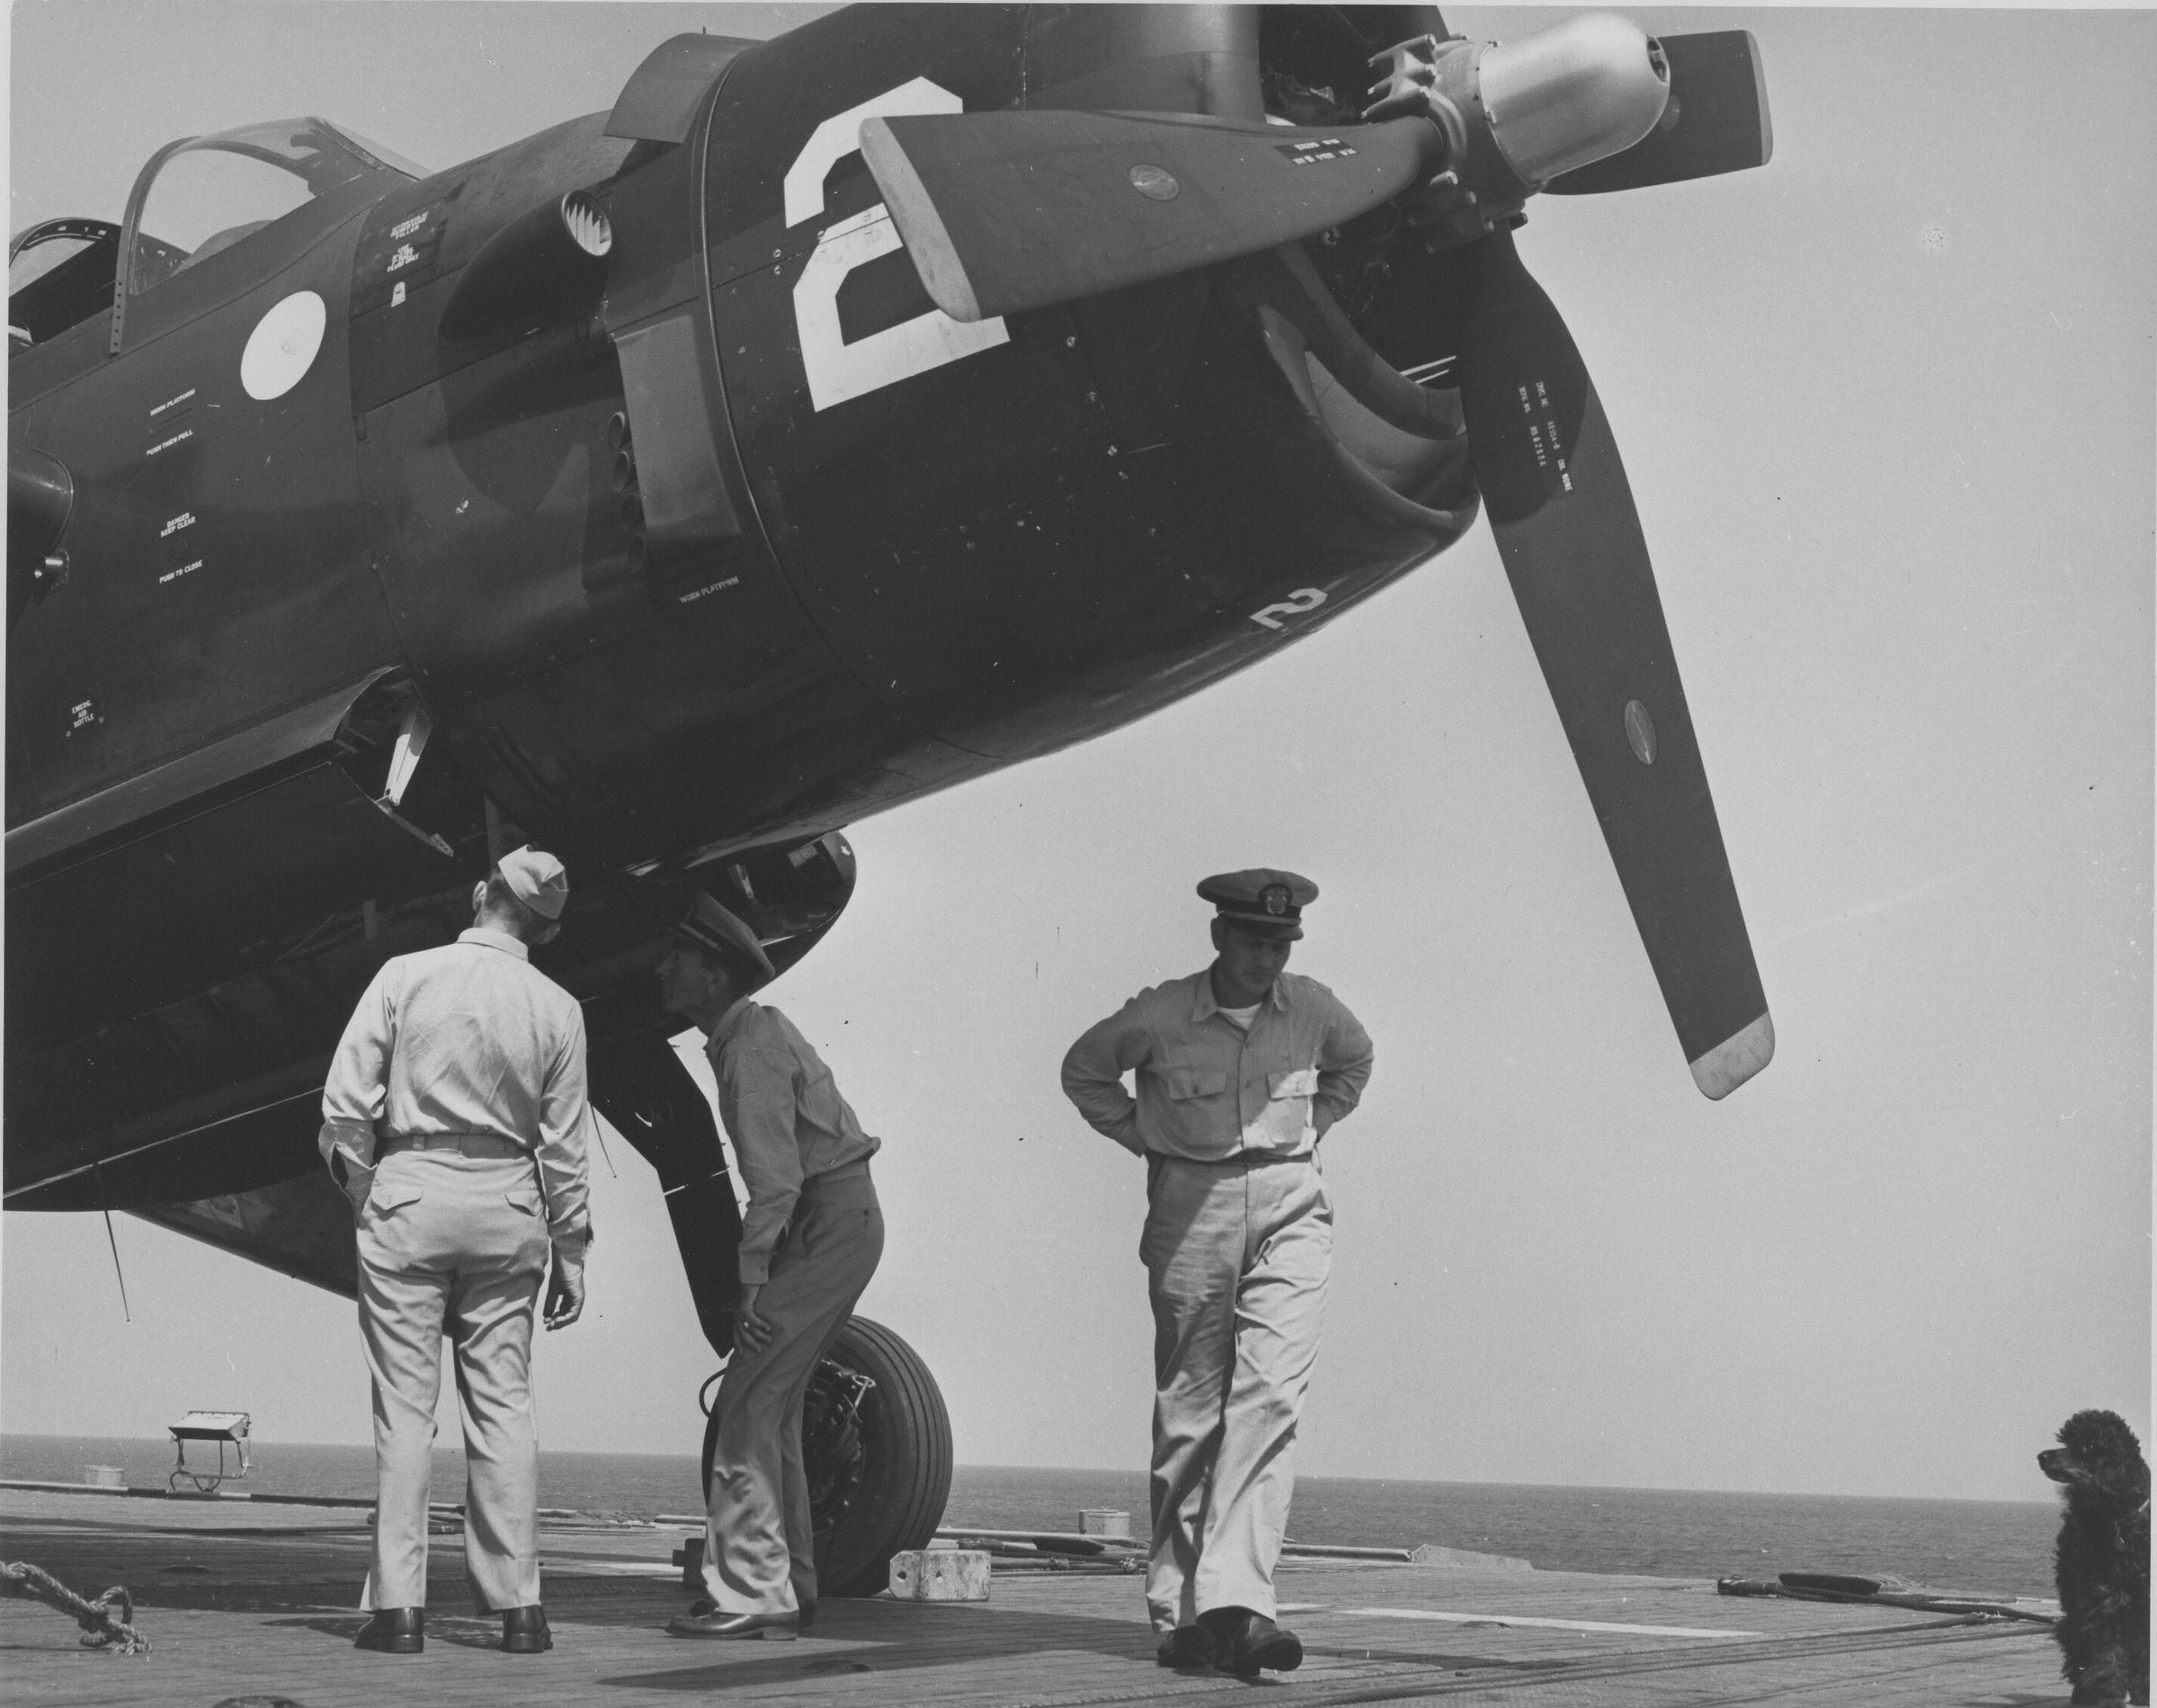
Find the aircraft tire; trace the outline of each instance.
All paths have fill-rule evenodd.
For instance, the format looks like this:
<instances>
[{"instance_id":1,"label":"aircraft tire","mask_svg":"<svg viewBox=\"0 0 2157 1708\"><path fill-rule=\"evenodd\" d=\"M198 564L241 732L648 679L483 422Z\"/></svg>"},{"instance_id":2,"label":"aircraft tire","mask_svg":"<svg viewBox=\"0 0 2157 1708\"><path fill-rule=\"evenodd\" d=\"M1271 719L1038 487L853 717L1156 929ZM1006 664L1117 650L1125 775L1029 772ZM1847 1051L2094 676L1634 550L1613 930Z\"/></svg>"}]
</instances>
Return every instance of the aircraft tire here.
<instances>
[{"instance_id":1,"label":"aircraft tire","mask_svg":"<svg viewBox=\"0 0 2157 1708\"><path fill-rule=\"evenodd\" d=\"M816 1532L815 1552L821 1596L869 1597L888 1588L889 1561L896 1552L925 1547L943 1514L951 1479L952 1446L948 1414L934 1378L917 1353L896 1332L870 1320L855 1315L841 1329L812 1381L804 1405L804 1454ZM716 1404L706 1427L702 1463L707 1499L719 1413ZM872 1382L849 1413L845 1401L852 1388L848 1372ZM836 1394L841 1410L830 1410Z\"/></svg>"}]
</instances>

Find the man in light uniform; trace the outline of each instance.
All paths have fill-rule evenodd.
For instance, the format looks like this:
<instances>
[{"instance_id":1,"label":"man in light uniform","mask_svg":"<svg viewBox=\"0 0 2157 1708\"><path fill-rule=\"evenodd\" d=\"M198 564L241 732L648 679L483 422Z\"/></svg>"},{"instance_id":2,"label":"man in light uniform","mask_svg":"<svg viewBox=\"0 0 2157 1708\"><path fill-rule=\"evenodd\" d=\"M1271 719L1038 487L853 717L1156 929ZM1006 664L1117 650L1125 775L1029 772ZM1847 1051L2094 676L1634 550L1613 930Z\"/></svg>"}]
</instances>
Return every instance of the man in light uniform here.
<instances>
[{"instance_id":1,"label":"man in light uniform","mask_svg":"<svg viewBox=\"0 0 2157 1708\"><path fill-rule=\"evenodd\" d=\"M476 923L451 945L391 959L377 973L343 1033L325 1083L320 1151L357 1211L361 1330L372 1382L378 1491L372 1562L363 1606L373 1611L357 1646L402 1654L423 1650L429 1475L445 1321L454 1348L468 1457L465 1561L477 1609L504 1615L503 1649L532 1653L550 1648L536 1553L537 1450L529 1382L531 1318L552 1248L546 1326L565 1328L582 1313L587 1219L586 1036L578 1002L529 964L528 948L557 935L568 886L559 860L528 848L511 852L473 892Z\"/></svg>"},{"instance_id":2,"label":"man in light uniform","mask_svg":"<svg viewBox=\"0 0 2157 1708\"><path fill-rule=\"evenodd\" d=\"M1318 1343L1332 1245L1332 1210L1315 1160L1317 1141L1357 1104L1372 1067L1372 1045L1359 1023L1324 985L1283 970L1316 885L1294 873L1259 868L1207 878L1197 890L1218 910L1211 929L1217 957L1207 970L1145 990L1074 1044L1063 1064L1063 1089L1088 1123L1148 1162L1148 1213L1141 1245L1156 1328L1148 1602L1163 1667L1216 1667L1245 1676L1300 1664L1301 1642L1277 1624L1272 1577L1291 1501L1296 1426ZM1122 1085L1127 1071L1136 1074L1136 1099Z\"/></svg>"},{"instance_id":3,"label":"man in light uniform","mask_svg":"<svg viewBox=\"0 0 2157 1708\"><path fill-rule=\"evenodd\" d=\"M679 1637L791 1639L816 1614L813 1524L800 1443L804 1398L817 1365L872 1277L883 1250L884 1226L868 1163L881 1142L864 1134L822 1061L784 1014L748 1000L775 973L753 931L717 902L700 894L675 933L678 944L658 968L664 1003L706 1032L720 1115L749 1195L738 1258L744 1297L735 1315L736 1347L715 1400L718 1415L702 1561L704 1596L667 1627Z\"/></svg>"}]
</instances>

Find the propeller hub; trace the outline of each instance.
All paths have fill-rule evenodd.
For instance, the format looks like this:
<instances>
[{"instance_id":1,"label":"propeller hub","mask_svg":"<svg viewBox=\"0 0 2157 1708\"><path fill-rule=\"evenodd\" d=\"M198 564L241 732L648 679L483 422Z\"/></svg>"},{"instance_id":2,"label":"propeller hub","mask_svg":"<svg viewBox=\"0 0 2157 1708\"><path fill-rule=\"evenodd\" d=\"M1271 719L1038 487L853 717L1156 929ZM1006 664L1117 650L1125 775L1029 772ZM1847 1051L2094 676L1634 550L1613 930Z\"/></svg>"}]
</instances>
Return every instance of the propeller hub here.
<instances>
[{"instance_id":1,"label":"propeller hub","mask_svg":"<svg viewBox=\"0 0 2157 1708\"><path fill-rule=\"evenodd\" d=\"M1657 43L1629 21L1607 13L1579 17L1544 33L1487 47L1478 66L1481 100L1497 147L1521 180L1538 187L1555 177L1628 148L1653 130L1664 113L1670 93L1668 67Z\"/></svg>"},{"instance_id":2,"label":"propeller hub","mask_svg":"<svg viewBox=\"0 0 2157 1708\"><path fill-rule=\"evenodd\" d=\"M1565 173L1622 153L1655 129L1671 105L1670 68L1661 45L1624 18L1595 13L1515 42L1477 43L1460 38L1419 38L1396 45L1370 62L1381 74L1363 116L1368 124L1416 116L1430 120L1441 136L1444 169L1402 202L1411 221L1446 245L1468 244L1514 222L1528 199Z\"/></svg>"}]
</instances>

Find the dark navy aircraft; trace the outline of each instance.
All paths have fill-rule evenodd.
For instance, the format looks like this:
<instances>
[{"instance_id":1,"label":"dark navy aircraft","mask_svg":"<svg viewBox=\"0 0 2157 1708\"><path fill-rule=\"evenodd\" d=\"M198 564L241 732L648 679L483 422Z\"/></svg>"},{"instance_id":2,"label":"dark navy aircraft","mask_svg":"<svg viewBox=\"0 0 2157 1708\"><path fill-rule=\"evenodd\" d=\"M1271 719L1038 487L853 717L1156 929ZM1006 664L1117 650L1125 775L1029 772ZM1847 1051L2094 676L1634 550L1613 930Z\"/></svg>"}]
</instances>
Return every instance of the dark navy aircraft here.
<instances>
[{"instance_id":1,"label":"dark navy aircraft","mask_svg":"<svg viewBox=\"0 0 2157 1708\"><path fill-rule=\"evenodd\" d=\"M783 969L832 928L854 881L848 822L1123 725L1288 645L1454 541L1484 509L1694 1077L1718 1098L1767 1063L1773 1035L1626 476L1582 358L1511 240L1531 194L1616 191L1762 165L1770 139L1758 57L1745 31L1653 39L1608 15L1495 46L1452 37L1429 7L873 5L822 17L767 43L685 34L655 48L612 106L432 176L334 122L307 117L173 142L146 164L120 218L46 220L11 244L6 843L5 1204L24 1209L127 1210L327 1287L353 1289L352 1220L314 1149L325 1065L360 991L386 957L450 940L489 858L530 839L570 862L575 901L543 965L584 1004L595 1103L660 1174L704 1334L730 1349L737 1215L720 1141L655 999L664 924L701 888L751 921ZM891 1551L925 1541L949 1484L949 1433L932 1380L896 1335L857 1321L812 1390L807 1422L828 1587L874 1590ZM217 206L192 242L166 213Z\"/></svg>"}]
</instances>

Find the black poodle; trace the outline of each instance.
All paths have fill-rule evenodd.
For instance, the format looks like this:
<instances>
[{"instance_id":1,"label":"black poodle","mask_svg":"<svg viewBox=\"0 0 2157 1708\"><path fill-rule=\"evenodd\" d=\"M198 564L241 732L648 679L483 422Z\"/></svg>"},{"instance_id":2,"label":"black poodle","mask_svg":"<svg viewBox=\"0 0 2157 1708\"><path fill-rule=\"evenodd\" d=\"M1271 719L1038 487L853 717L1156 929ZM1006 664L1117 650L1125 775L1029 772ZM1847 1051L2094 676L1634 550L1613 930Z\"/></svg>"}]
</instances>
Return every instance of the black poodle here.
<instances>
[{"instance_id":1,"label":"black poodle","mask_svg":"<svg viewBox=\"0 0 2157 1708\"><path fill-rule=\"evenodd\" d=\"M2113 1412L2094 1410L2077 1412L2058 1431L2059 1446L2037 1455L2044 1474L2064 1486L2063 1517L2055 1550L2055 1575L2062 1613L2054 1632L2063 1655L2063 1675L2072 1686L2075 1704L2149 1704L2150 1624L2150 1472L2131 1428Z\"/></svg>"}]
</instances>

